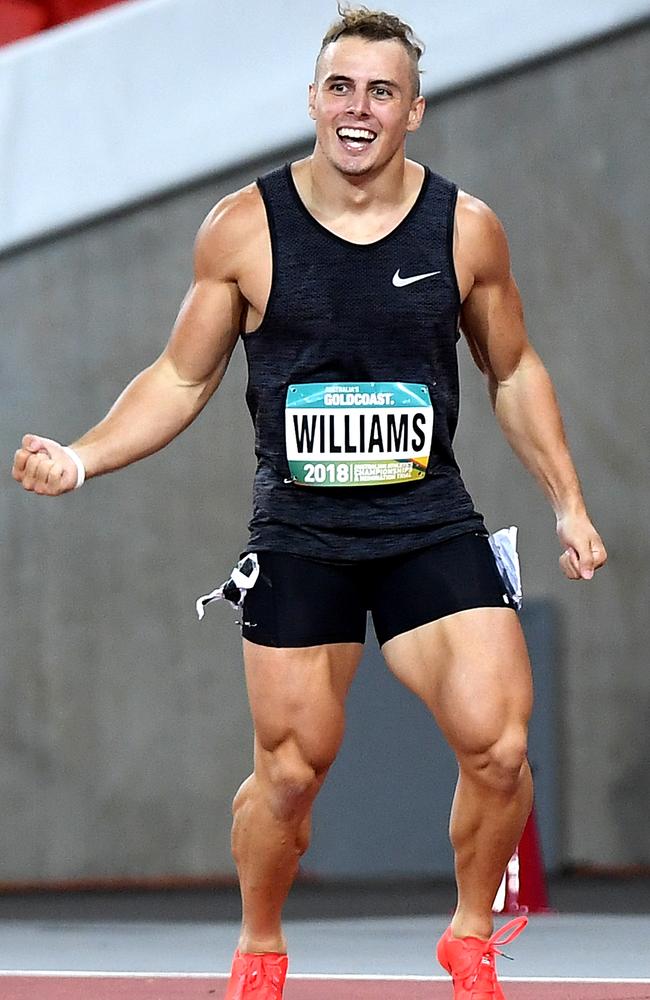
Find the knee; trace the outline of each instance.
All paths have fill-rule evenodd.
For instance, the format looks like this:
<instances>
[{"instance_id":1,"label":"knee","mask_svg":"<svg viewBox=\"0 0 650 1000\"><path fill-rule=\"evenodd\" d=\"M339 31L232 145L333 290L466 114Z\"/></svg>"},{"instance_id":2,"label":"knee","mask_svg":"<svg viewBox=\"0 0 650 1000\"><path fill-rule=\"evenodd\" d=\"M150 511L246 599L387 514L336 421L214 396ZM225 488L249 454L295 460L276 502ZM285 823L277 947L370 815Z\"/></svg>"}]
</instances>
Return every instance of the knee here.
<instances>
[{"instance_id":1,"label":"knee","mask_svg":"<svg viewBox=\"0 0 650 1000\"><path fill-rule=\"evenodd\" d=\"M283 820L302 818L311 805L320 786L319 776L315 767L298 753L290 752L281 752L274 754L266 773L264 784L269 807L276 818Z\"/></svg>"},{"instance_id":2,"label":"knee","mask_svg":"<svg viewBox=\"0 0 650 1000\"><path fill-rule=\"evenodd\" d=\"M310 760L302 752L294 739L289 738L272 750L264 752L263 759L256 762L255 772L240 788L232 805L235 816L252 795L261 796L273 816L280 821L302 821L307 815L332 761L328 759Z\"/></svg>"},{"instance_id":3,"label":"knee","mask_svg":"<svg viewBox=\"0 0 650 1000\"><path fill-rule=\"evenodd\" d=\"M465 764L465 768L470 770L474 779L487 786L493 791L506 795L512 795L517 791L528 772L526 730L512 730L505 733L485 749L471 757Z\"/></svg>"}]
</instances>

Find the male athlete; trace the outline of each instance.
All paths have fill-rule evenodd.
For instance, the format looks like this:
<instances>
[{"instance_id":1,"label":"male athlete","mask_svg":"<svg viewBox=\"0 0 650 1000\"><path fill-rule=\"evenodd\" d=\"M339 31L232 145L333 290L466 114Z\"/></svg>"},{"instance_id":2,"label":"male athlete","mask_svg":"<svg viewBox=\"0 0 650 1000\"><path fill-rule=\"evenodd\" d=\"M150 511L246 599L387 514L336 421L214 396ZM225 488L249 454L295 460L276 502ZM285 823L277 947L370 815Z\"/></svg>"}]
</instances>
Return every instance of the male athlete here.
<instances>
[{"instance_id":1,"label":"male athlete","mask_svg":"<svg viewBox=\"0 0 650 1000\"><path fill-rule=\"evenodd\" d=\"M279 1000L288 967L280 913L309 840L311 807L344 736L344 701L361 655L368 608L390 671L425 702L457 755L460 773L449 824L458 886L458 907L438 946L439 961L453 975L455 1000L503 997L495 973L494 954L509 930L492 936L492 902L531 808L531 776L526 757L526 736L532 698L530 668L519 622L495 564L484 525L464 487L451 449L458 411L456 344L459 324L486 379L498 422L516 453L539 482L556 513L562 570L570 580L590 579L607 558L604 547L586 512L549 376L528 341L503 229L490 208L405 156L405 138L421 124L425 103L419 92L419 44L399 18L362 8L345 10L323 39L308 100L317 136L312 156L268 175L221 201L204 221L196 241L195 276L163 355L129 384L104 420L67 449L48 439L28 434L15 458L14 476L26 490L52 496L72 490L79 482L123 467L160 449L191 423L219 385L238 337L242 335L250 370L248 401L256 429L257 466L250 540L237 578L252 585L243 589L244 662L255 732L255 770L235 795L232 843L241 885L244 918L227 994L228 1000Z\"/></svg>"}]
</instances>

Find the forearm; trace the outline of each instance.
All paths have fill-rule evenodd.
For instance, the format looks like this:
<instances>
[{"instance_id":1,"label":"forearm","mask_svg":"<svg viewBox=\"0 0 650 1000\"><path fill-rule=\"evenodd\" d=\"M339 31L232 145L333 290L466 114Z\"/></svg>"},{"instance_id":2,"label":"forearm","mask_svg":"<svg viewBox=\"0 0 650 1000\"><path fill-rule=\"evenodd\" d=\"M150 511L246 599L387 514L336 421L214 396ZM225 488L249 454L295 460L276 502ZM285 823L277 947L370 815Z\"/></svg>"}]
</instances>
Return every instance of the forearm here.
<instances>
[{"instance_id":1,"label":"forearm","mask_svg":"<svg viewBox=\"0 0 650 1000\"><path fill-rule=\"evenodd\" d=\"M188 384L179 377L170 360L165 355L135 377L122 393L103 420L72 444L84 464L88 478L114 471L160 450L193 421L205 404L215 388L214 384Z\"/></svg>"},{"instance_id":2,"label":"forearm","mask_svg":"<svg viewBox=\"0 0 650 1000\"><path fill-rule=\"evenodd\" d=\"M490 392L496 417L508 441L518 457L539 483L558 518L571 514L584 512L585 507L579 480L569 451L559 408L551 380L539 357L532 348L527 347L517 367L509 377L501 381L490 376Z\"/></svg>"}]
</instances>

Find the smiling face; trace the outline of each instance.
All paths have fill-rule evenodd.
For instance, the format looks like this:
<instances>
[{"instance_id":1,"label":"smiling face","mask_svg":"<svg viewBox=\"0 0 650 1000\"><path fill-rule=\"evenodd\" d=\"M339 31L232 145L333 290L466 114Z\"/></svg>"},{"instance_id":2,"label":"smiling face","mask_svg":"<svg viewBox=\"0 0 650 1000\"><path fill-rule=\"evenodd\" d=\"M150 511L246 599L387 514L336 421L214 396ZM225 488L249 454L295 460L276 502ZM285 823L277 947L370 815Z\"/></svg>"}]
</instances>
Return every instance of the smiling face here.
<instances>
[{"instance_id":1,"label":"smiling face","mask_svg":"<svg viewBox=\"0 0 650 1000\"><path fill-rule=\"evenodd\" d=\"M316 124L316 146L336 170L350 176L360 176L380 169L397 155L402 156L406 134L418 128L424 111L424 98L414 96L412 67L404 46L398 40L369 41L356 36L341 38L327 46L322 52L317 65L316 79L309 89L309 112Z\"/></svg>"}]
</instances>

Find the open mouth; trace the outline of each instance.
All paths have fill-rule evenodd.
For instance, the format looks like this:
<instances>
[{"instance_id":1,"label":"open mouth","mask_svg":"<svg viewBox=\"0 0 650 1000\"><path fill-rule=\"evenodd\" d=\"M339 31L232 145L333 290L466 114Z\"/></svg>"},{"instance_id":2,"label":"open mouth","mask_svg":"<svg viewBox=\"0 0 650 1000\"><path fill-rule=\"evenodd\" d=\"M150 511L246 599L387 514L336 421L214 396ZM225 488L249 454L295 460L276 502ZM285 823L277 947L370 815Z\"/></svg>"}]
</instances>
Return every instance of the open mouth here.
<instances>
[{"instance_id":1,"label":"open mouth","mask_svg":"<svg viewBox=\"0 0 650 1000\"><path fill-rule=\"evenodd\" d=\"M364 128L357 128L344 126L337 129L337 136L346 149L353 151L363 150L370 146L377 137L377 133L372 130Z\"/></svg>"}]
</instances>

